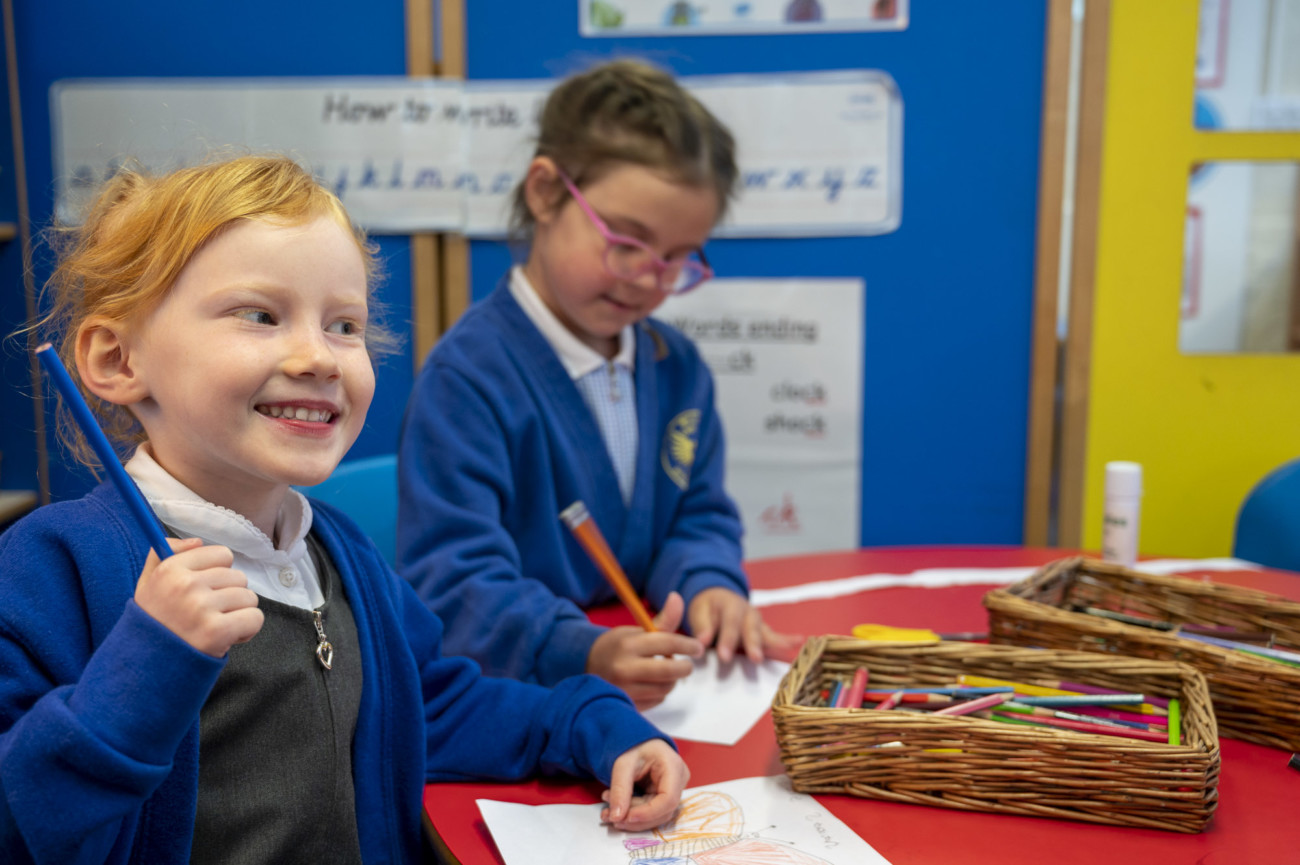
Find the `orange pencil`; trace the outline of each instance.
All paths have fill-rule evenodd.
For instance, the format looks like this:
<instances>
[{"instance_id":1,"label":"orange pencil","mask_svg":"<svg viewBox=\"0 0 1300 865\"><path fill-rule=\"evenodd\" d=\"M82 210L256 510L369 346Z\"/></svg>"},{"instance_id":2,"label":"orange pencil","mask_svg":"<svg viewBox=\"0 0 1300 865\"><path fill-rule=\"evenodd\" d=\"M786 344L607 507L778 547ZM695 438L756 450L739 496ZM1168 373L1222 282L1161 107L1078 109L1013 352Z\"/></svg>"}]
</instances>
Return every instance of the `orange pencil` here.
<instances>
[{"instance_id":1,"label":"orange pencil","mask_svg":"<svg viewBox=\"0 0 1300 865\"><path fill-rule=\"evenodd\" d=\"M657 628L612 552L594 520L590 515L584 503L580 499L560 512L560 518L570 530L641 627L649 632L657 632Z\"/></svg>"}]
</instances>

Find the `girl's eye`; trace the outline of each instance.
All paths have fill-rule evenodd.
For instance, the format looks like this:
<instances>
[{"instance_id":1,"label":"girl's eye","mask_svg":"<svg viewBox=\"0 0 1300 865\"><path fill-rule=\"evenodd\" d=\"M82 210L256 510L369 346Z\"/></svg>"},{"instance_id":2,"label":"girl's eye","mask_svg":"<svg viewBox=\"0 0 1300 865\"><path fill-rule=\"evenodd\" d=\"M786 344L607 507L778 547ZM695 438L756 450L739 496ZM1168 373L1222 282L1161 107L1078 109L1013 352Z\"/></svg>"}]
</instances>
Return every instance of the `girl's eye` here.
<instances>
[{"instance_id":1,"label":"girl's eye","mask_svg":"<svg viewBox=\"0 0 1300 865\"><path fill-rule=\"evenodd\" d=\"M358 322L350 320L340 320L329 325L326 330L330 333L346 336L355 336L360 335L362 331L362 327Z\"/></svg>"},{"instance_id":2,"label":"girl's eye","mask_svg":"<svg viewBox=\"0 0 1300 865\"><path fill-rule=\"evenodd\" d=\"M244 309L236 312L236 316L252 323L264 325L274 325L275 321L274 316L266 310L256 309Z\"/></svg>"}]
</instances>

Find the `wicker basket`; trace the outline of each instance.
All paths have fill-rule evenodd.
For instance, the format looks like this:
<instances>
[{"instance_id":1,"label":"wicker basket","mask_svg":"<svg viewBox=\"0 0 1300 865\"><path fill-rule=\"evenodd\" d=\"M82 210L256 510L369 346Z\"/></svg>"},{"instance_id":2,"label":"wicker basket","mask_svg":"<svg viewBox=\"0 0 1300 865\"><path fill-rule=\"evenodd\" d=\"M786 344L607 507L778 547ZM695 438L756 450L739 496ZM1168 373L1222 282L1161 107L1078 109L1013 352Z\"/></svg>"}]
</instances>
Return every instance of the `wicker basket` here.
<instances>
[{"instance_id":1,"label":"wicker basket","mask_svg":"<svg viewBox=\"0 0 1300 865\"><path fill-rule=\"evenodd\" d=\"M1271 631L1279 648L1300 649L1300 604L1273 594L1182 577L1145 574L1096 560L1078 557L1048 564L1026 580L988 593L983 601L989 612L989 640L994 643L1108 653L1132 657L1187 662L1205 674L1221 734L1226 736L1293 751L1300 750L1300 669L1145 627L1126 624L1068 609L1076 605L1137 612L1144 616L1180 623L1230 626L1243 631Z\"/></svg>"},{"instance_id":2,"label":"wicker basket","mask_svg":"<svg viewBox=\"0 0 1300 865\"><path fill-rule=\"evenodd\" d=\"M772 706L781 758L796 791L830 793L967 810L1058 818L1195 833L1202 830L1215 812L1220 761L1217 732L1204 677L1190 665L958 642L882 643L842 637L810 638L785 677ZM869 669L871 689L946 684L962 673L1026 682L1077 681L1181 700L1182 745L1168 744L1048 728L1004 724L981 718L818 706L823 688L850 677L859 665Z\"/></svg>"}]
</instances>

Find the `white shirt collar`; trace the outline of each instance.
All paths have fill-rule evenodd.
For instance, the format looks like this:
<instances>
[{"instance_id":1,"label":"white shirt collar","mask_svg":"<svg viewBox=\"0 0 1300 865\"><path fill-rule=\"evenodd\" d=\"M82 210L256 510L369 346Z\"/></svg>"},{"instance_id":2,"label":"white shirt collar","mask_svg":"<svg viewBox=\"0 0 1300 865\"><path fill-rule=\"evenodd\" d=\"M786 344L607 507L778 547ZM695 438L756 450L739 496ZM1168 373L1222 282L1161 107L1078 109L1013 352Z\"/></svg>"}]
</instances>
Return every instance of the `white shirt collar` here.
<instances>
[{"instance_id":1,"label":"white shirt collar","mask_svg":"<svg viewBox=\"0 0 1300 865\"><path fill-rule=\"evenodd\" d=\"M184 534L201 538L207 543L227 546L237 553L262 562L278 564L302 559L307 553L305 539L312 525L311 508L305 497L295 490L290 489L276 523L276 532L280 541L278 549L269 537L243 515L205 500L172 476L154 460L146 445L141 445L125 466L160 519L167 525Z\"/></svg>"},{"instance_id":2,"label":"white shirt collar","mask_svg":"<svg viewBox=\"0 0 1300 865\"><path fill-rule=\"evenodd\" d=\"M522 267L516 266L511 269L509 286L512 296L555 351L566 371L572 379L577 380L595 370L603 368L607 362L606 358L583 342L565 327L540 297L525 275ZM633 371L635 360L635 333L632 325L628 325L620 333L619 351L612 361Z\"/></svg>"}]
</instances>

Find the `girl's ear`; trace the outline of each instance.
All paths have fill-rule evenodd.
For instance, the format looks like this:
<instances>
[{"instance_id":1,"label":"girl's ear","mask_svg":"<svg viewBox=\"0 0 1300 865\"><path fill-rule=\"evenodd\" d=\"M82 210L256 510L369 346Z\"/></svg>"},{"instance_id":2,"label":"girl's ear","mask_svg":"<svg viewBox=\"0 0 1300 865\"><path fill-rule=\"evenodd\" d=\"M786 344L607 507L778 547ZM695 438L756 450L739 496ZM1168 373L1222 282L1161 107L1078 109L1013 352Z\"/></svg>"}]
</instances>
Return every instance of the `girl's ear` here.
<instances>
[{"instance_id":1,"label":"girl's ear","mask_svg":"<svg viewBox=\"0 0 1300 865\"><path fill-rule=\"evenodd\" d=\"M558 166L550 157L538 156L533 159L528 168L524 183L525 201L536 222L540 224L548 223L556 213L565 193L564 186L559 176Z\"/></svg>"},{"instance_id":2,"label":"girl's ear","mask_svg":"<svg viewBox=\"0 0 1300 865\"><path fill-rule=\"evenodd\" d=\"M92 318L83 323L77 334L75 358L81 381L90 392L108 402L120 405L129 405L140 402L149 394L139 370L132 366L127 327L122 322Z\"/></svg>"}]
</instances>

